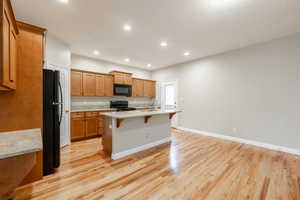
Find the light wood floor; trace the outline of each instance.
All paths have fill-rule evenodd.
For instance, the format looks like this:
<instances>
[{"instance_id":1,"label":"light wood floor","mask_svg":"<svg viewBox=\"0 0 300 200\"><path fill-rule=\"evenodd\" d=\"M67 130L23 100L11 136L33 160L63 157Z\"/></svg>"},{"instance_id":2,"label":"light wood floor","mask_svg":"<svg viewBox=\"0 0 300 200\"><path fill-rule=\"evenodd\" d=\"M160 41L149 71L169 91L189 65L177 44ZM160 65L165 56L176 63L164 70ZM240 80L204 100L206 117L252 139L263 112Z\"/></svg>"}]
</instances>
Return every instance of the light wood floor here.
<instances>
[{"instance_id":1,"label":"light wood floor","mask_svg":"<svg viewBox=\"0 0 300 200\"><path fill-rule=\"evenodd\" d=\"M277 200L300 199L300 158L289 154L266 150L261 148L183 132L173 129L172 145L165 145L115 161L105 157L101 150L100 139L94 139L75 143L62 150L62 166L56 174L49 176L38 182L18 189L15 194L17 199L25 199L46 200L91 199L95 200L104 199L135 199L139 200L152 199L169 199L188 200L192 199L201 200L206 199L213 200L226 199L230 200L239 199L264 199Z\"/></svg>"}]
</instances>

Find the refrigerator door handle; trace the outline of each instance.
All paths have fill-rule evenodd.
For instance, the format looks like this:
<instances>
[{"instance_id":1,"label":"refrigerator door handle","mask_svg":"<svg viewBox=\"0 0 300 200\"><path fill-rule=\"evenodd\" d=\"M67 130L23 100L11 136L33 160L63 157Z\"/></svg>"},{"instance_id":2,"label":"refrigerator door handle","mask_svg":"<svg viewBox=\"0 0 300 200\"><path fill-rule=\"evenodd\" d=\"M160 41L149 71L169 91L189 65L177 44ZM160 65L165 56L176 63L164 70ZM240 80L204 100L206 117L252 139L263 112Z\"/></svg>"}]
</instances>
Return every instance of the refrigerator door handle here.
<instances>
[{"instance_id":1,"label":"refrigerator door handle","mask_svg":"<svg viewBox=\"0 0 300 200\"><path fill-rule=\"evenodd\" d=\"M60 103L57 104L60 105L61 105L61 110L60 114L59 125L61 125L63 114L63 94L61 84L59 80L58 82L60 93L60 99L61 97Z\"/></svg>"}]
</instances>

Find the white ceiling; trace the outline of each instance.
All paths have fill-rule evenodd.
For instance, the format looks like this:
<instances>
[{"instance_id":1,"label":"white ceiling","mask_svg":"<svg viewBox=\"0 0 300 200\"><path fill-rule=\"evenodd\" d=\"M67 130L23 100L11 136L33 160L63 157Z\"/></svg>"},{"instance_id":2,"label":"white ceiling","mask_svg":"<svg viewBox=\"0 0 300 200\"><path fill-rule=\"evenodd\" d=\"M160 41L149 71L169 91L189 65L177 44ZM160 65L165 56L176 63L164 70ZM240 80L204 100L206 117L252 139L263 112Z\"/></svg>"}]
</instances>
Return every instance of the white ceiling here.
<instances>
[{"instance_id":1,"label":"white ceiling","mask_svg":"<svg viewBox=\"0 0 300 200\"><path fill-rule=\"evenodd\" d=\"M300 33L300 0L294 0L69 0L69 4L63 4L56 0L12 0L13 6L17 19L47 28L49 32L69 44L73 53L143 68L148 69L147 64L152 63L151 70L227 51L293 34ZM131 32L123 32L123 24L129 24L133 27ZM160 47L160 41L165 40L169 43L167 48ZM183 56L184 51L190 51L191 55L187 57ZM96 49L102 53L96 56L92 53ZM130 64L124 61L126 57L130 58Z\"/></svg>"}]
</instances>

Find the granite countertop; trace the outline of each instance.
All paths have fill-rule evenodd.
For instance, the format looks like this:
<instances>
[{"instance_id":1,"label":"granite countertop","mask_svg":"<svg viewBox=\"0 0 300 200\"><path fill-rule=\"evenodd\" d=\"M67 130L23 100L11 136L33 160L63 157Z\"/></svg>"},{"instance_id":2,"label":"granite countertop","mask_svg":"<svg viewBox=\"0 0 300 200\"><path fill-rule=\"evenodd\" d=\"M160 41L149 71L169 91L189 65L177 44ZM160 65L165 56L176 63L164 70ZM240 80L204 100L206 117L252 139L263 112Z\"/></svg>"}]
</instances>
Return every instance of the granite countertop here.
<instances>
[{"instance_id":1,"label":"granite countertop","mask_svg":"<svg viewBox=\"0 0 300 200\"><path fill-rule=\"evenodd\" d=\"M29 130L20 131L6 132L1 132L0 135L0 159L4 159L7 158L21 155L35 152L40 151L43 149L41 130L42 129L33 129Z\"/></svg>"},{"instance_id":2,"label":"granite countertop","mask_svg":"<svg viewBox=\"0 0 300 200\"><path fill-rule=\"evenodd\" d=\"M182 112L181 110L175 109L161 110L163 109L153 109L155 110L150 110L134 111L118 112L102 113L103 116L105 116L118 119L122 119L138 117L151 116L156 115L160 115L174 113Z\"/></svg>"}]
</instances>

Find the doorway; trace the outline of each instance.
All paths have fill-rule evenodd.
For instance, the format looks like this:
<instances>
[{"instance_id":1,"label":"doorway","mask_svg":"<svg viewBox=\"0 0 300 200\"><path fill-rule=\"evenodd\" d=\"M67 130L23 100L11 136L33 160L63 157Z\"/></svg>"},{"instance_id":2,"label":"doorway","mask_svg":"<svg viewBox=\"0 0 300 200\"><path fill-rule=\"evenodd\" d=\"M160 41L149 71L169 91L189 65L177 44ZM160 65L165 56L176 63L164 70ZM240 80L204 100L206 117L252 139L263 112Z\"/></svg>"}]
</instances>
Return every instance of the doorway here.
<instances>
[{"instance_id":1,"label":"doorway","mask_svg":"<svg viewBox=\"0 0 300 200\"><path fill-rule=\"evenodd\" d=\"M178 81L174 81L170 82L165 82L161 83L161 105L162 109L174 109L178 108ZM171 124L172 127L177 127L178 125L178 118L176 114L172 119Z\"/></svg>"}]
</instances>

